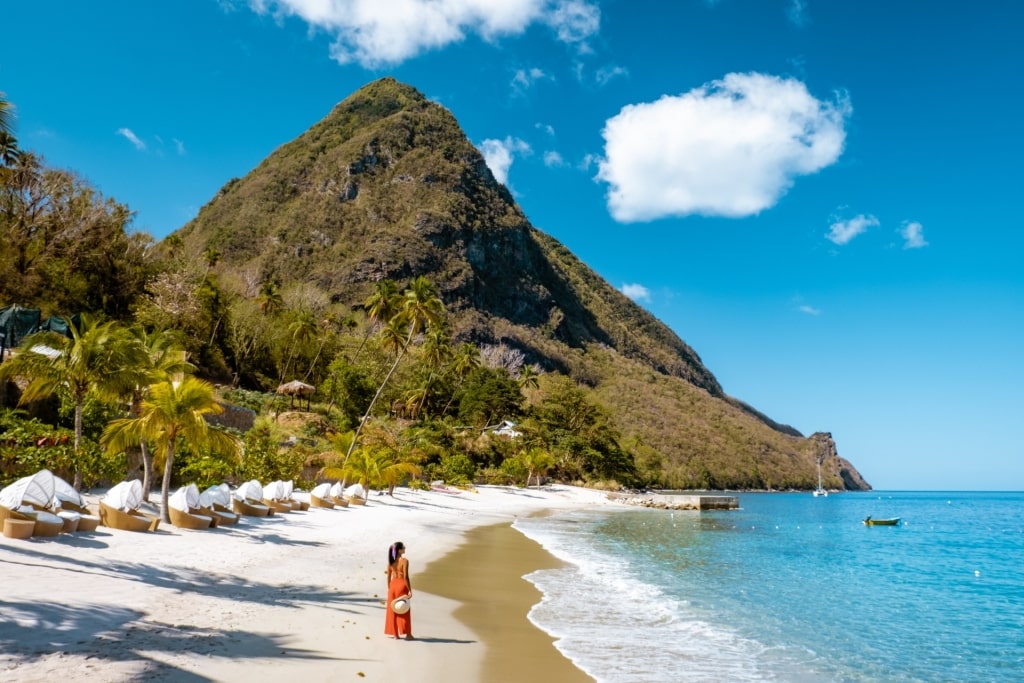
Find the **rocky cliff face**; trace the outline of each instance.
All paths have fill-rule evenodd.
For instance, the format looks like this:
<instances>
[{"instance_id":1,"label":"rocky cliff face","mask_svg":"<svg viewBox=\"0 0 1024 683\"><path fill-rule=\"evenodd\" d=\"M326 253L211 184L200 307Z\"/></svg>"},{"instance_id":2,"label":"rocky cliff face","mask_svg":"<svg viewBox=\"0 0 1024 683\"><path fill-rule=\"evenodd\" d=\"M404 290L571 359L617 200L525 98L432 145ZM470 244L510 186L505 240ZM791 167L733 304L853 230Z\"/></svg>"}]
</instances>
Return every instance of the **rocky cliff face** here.
<instances>
[{"instance_id":1,"label":"rocky cliff face","mask_svg":"<svg viewBox=\"0 0 1024 683\"><path fill-rule=\"evenodd\" d=\"M841 488L853 491L866 491L872 488L849 461L839 456L832 434L827 432L817 432L808 437L817 444L817 457L821 457L823 476L834 482L836 477L842 482Z\"/></svg>"},{"instance_id":2,"label":"rocky cliff face","mask_svg":"<svg viewBox=\"0 0 1024 683\"><path fill-rule=\"evenodd\" d=\"M421 274L437 284L449 312L453 337L482 345L500 343L517 348L547 371L564 373L602 392L602 400L623 418L621 430L659 450L661 457L684 477L697 476L726 485L743 480L751 488L764 481L756 462L743 468L742 478L715 463L729 459L767 459L761 469L797 459L791 485L813 485L814 459L808 457L807 439L728 396L694 351L664 324L616 290L549 235L534 228L504 186L496 182L478 150L468 141L450 112L394 79L382 79L366 86L336 106L328 116L294 140L281 146L244 178L231 180L177 235L190 253L218 252L217 272L260 282L273 278L285 285L296 282L314 286L338 303L357 308L378 280L388 278L401 283ZM657 379L642 388L636 380L648 374ZM630 402L629 393L642 395L643 401ZM677 415L665 423L667 410Z\"/></svg>"}]
</instances>

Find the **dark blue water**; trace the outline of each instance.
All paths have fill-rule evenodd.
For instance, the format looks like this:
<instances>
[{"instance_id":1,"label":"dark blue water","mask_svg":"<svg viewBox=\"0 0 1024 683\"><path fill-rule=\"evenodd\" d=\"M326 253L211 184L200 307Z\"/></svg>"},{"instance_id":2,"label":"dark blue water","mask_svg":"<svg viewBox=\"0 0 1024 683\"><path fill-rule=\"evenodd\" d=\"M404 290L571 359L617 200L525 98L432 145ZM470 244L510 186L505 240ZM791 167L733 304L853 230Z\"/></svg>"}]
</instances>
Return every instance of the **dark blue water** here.
<instances>
[{"instance_id":1,"label":"dark blue water","mask_svg":"<svg viewBox=\"0 0 1024 683\"><path fill-rule=\"evenodd\" d=\"M1022 493L875 492L834 494L824 499L805 494L740 494L740 511L675 512L641 509L591 511L517 521L516 527L571 565L529 576L546 597L530 614L535 623L559 639L558 648L602 683L678 681L846 681L857 682L1024 681L1024 497ZM868 514L876 518L901 517L898 527L866 527L861 522Z\"/></svg>"}]
</instances>

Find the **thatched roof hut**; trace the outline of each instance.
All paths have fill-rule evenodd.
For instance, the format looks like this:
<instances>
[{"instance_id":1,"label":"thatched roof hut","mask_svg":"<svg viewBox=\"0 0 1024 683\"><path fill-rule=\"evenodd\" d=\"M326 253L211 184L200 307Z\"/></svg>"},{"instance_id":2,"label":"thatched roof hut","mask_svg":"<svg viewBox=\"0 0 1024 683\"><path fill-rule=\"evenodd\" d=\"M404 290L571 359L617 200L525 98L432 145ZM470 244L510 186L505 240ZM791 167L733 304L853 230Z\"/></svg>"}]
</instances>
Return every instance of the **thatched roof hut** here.
<instances>
[{"instance_id":1,"label":"thatched roof hut","mask_svg":"<svg viewBox=\"0 0 1024 683\"><path fill-rule=\"evenodd\" d=\"M309 408L310 398L315 391L315 387L298 380L293 381L280 385L276 390L277 394L287 395L292 397L292 405L294 408L294 400L295 396L303 396L307 397L307 411Z\"/></svg>"}]
</instances>

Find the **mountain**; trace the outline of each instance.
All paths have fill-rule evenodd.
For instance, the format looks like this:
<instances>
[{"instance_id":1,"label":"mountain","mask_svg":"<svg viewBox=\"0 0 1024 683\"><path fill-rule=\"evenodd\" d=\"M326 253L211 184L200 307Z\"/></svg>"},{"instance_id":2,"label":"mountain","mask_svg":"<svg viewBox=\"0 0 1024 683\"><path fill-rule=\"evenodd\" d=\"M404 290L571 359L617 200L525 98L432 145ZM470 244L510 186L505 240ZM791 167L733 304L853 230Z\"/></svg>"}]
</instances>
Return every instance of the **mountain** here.
<instances>
[{"instance_id":1,"label":"mountain","mask_svg":"<svg viewBox=\"0 0 1024 683\"><path fill-rule=\"evenodd\" d=\"M507 189L498 183L451 113L408 86L386 77L353 93L302 135L278 148L244 178L231 179L190 223L173 235L190 254L217 253L216 272L242 274L252 282L305 283L338 302L356 309L382 278L403 282L421 274L436 284L450 314L452 338L482 345L504 343L547 371L566 374L592 389L598 399L614 413L622 434L659 462L671 481L690 486L756 488L812 488L816 483L815 458L835 446L830 437L807 438L727 395L695 351L659 320L606 282L555 239L532 226ZM837 488L870 488L851 465L837 456L828 460L826 483Z\"/></svg>"}]
</instances>

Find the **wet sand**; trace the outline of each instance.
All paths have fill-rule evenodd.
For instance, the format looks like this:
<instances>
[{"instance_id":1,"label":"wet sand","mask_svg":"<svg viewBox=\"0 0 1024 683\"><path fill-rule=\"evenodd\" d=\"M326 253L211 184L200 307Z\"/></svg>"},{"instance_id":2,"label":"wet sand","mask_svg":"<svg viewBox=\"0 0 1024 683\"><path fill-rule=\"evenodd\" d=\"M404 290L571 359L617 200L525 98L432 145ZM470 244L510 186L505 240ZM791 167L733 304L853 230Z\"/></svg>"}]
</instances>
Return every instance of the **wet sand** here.
<instances>
[{"instance_id":1,"label":"wet sand","mask_svg":"<svg viewBox=\"0 0 1024 683\"><path fill-rule=\"evenodd\" d=\"M475 680L487 683L526 681L558 681L562 683L592 683L593 679L577 668L555 648L552 638L530 622L527 616L532 606L541 601L541 593L522 576L536 570L557 567L562 564L538 544L517 531L507 522L468 530L464 543L440 559L429 564L421 574L413 577L414 590L422 590L459 602L453 615L481 639L486 648L481 671Z\"/></svg>"}]
</instances>

